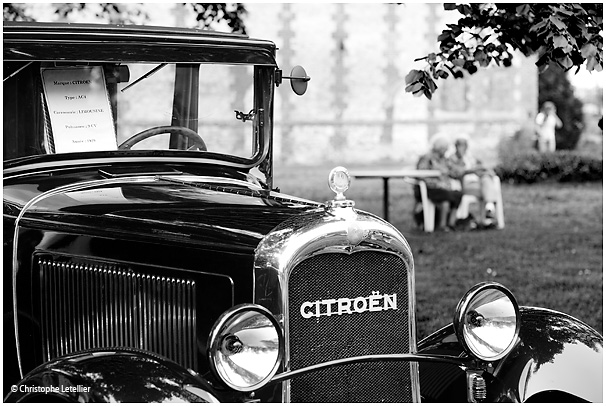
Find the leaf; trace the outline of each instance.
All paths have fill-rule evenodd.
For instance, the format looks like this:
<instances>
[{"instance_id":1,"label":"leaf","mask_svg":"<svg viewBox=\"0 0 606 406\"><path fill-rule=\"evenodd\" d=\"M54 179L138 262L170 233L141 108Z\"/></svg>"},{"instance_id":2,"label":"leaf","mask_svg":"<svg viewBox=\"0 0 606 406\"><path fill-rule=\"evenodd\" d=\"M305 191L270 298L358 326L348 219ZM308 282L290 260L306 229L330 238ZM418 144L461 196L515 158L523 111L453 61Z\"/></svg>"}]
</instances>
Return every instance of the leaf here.
<instances>
[{"instance_id":1,"label":"leaf","mask_svg":"<svg viewBox=\"0 0 606 406\"><path fill-rule=\"evenodd\" d=\"M569 17L573 15L574 13L570 11L563 8L559 8L558 10L558 14L561 14Z\"/></svg>"},{"instance_id":2,"label":"leaf","mask_svg":"<svg viewBox=\"0 0 606 406\"><path fill-rule=\"evenodd\" d=\"M598 64L598 63L597 59L593 56L588 56L586 62L586 70L590 72L595 69Z\"/></svg>"},{"instance_id":3,"label":"leaf","mask_svg":"<svg viewBox=\"0 0 606 406\"><path fill-rule=\"evenodd\" d=\"M447 30L445 30L437 37L438 42L441 42L452 38L452 32Z\"/></svg>"},{"instance_id":4,"label":"leaf","mask_svg":"<svg viewBox=\"0 0 606 406\"><path fill-rule=\"evenodd\" d=\"M422 89L424 90L415 92L412 93L414 97L419 97L423 95L425 91L425 88Z\"/></svg>"},{"instance_id":5,"label":"leaf","mask_svg":"<svg viewBox=\"0 0 606 406\"><path fill-rule=\"evenodd\" d=\"M463 67L465 64L465 60L460 58L459 58L452 61L452 64L457 67Z\"/></svg>"},{"instance_id":6,"label":"leaf","mask_svg":"<svg viewBox=\"0 0 606 406\"><path fill-rule=\"evenodd\" d=\"M474 59L476 59L480 65L480 66L485 67L489 65L490 59L486 53L482 50L479 49L474 52Z\"/></svg>"},{"instance_id":7,"label":"leaf","mask_svg":"<svg viewBox=\"0 0 606 406\"><path fill-rule=\"evenodd\" d=\"M456 7L459 12L464 15L467 16L471 14L472 14L472 10L470 6L465 4L461 4Z\"/></svg>"},{"instance_id":8,"label":"leaf","mask_svg":"<svg viewBox=\"0 0 606 406\"><path fill-rule=\"evenodd\" d=\"M415 93L424 88L423 84L419 82L416 82L405 87L405 91Z\"/></svg>"},{"instance_id":9,"label":"leaf","mask_svg":"<svg viewBox=\"0 0 606 406\"><path fill-rule=\"evenodd\" d=\"M405 80L406 84L411 84L418 81L422 76L422 72L418 70L415 70L413 69L406 75Z\"/></svg>"},{"instance_id":10,"label":"leaf","mask_svg":"<svg viewBox=\"0 0 606 406\"><path fill-rule=\"evenodd\" d=\"M597 52L597 49L595 45L591 43L586 43L581 49L581 55L585 58L587 58L595 56Z\"/></svg>"},{"instance_id":11,"label":"leaf","mask_svg":"<svg viewBox=\"0 0 606 406\"><path fill-rule=\"evenodd\" d=\"M549 22L550 20L557 28L561 30L565 30L567 26L566 25L562 20L557 17L553 15L552 14L549 18Z\"/></svg>"},{"instance_id":12,"label":"leaf","mask_svg":"<svg viewBox=\"0 0 606 406\"><path fill-rule=\"evenodd\" d=\"M564 48L567 46L569 46L569 43L565 36L557 35L559 36L554 36L552 39L554 47L559 48Z\"/></svg>"},{"instance_id":13,"label":"leaf","mask_svg":"<svg viewBox=\"0 0 606 406\"><path fill-rule=\"evenodd\" d=\"M520 15L526 15L528 14L530 10L530 6L528 4L524 4L517 7L516 8L516 13Z\"/></svg>"},{"instance_id":14,"label":"leaf","mask_svg":"<svg viewBox=\"0 0 606 406\"><path fill-rule=\"evenodd\" d=\"M534 32L539 30L543 28L547 25L547 20L541 20L541 21L534 25L530 28L530 32Z\"/></svg>"},{"instance_id":15,"label":"leaf","mask_svg":"<svg viewBox=\"0 0 606 406\"><path fill-rule=\"evenodd\" d=\"M426 88L433 93L437 88L437 87L433 79L429 76L425 76L424 80Z\"/></svg>"},{"instance_id":16,"label":"leaf","mask_svg":"<svg viewBox=\"0 0 606 406\"><path fill-rule=\"evenodd\" d=\"M445 64L445 67L450 71L453 76L455 76L455 70L454 72L453 67L448 64Z\"/></svg>"},{"instance_id":17,"label":"leaf","mask_svg":"<svg viewBox=\"0 0 606 406\"><path fill-rule=\"evenodd\" d=\"M573 63L571 59L567 56L563 57L565 58L559 58L558 61L562 67L566 70L570 69L573 65Z\"/></svg>"},{"instance_id":18,"label":"leaf","mask_svg":"<svg viewBox=\"0 0 606 406\"><path fill-rule=\"evenodd\" d=\"M473 55L476 60L483 59L487 56L486 55L483 50L479 49L477 49L474 53Z\"/></svg>"},{"instance_id":19,"label":"leaf","mask_svg":"<svg viewBox=\"0 0 606 406\"><path fill-rule=\"evenodd\" d=\"M443 8L444 6L444 10L448 11L455 10L457 7L456 3L444 3Z\"/></svg>"},{"instance_id":20,"label":"leaf","mask_svg":"<svg viewBox=\"0 0 606 406\"><path fill-rule=\"evenodd\" d=\"M448 28L452 31L454 35L458 35L462 30L462 29L459 25L455 24L446 24Z\"/></svg>"}]
</instances>

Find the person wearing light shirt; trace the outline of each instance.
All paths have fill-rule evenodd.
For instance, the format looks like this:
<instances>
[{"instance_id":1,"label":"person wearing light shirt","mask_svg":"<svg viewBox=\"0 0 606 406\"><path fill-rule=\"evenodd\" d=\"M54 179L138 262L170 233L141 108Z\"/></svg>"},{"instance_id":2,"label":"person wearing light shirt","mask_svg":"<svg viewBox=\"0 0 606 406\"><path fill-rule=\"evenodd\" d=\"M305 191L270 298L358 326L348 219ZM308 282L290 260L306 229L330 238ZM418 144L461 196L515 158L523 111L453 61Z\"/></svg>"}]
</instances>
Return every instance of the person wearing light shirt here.
<instances>
[{"instance_id":1,"label":"person wearing light shirt","mask_svg":"<svg viewBox=\"0 0 606 406\"><path fill-rule=\"evenodd\" d=\"M487 207L495 208L493 202L497 201L497 196L496 187L494 183L494 172L482 164L482 162L469 153L468 146L469 142L467 136L463 135L456 138L455 143L455 152L448 159L451 170L452 176L460 182L461 189L464 194L476 196L478 199L479 212L476 221L480 226L487 226L491 223L487 218Z\"/></svg>"},{"instance_id":2,"label":"person wearing light shirt","mask_svg":"<svg viewBox=\"0 0 606 406\"><path fill-rule=\"evenodd\" d=\"M539 152L553 152L556 148L555 130L563 126L561 119L556 115L556 107L554 103L547 100L543 105L535 120L537 137L537 147Z\"/></svg>"}]
</instances>

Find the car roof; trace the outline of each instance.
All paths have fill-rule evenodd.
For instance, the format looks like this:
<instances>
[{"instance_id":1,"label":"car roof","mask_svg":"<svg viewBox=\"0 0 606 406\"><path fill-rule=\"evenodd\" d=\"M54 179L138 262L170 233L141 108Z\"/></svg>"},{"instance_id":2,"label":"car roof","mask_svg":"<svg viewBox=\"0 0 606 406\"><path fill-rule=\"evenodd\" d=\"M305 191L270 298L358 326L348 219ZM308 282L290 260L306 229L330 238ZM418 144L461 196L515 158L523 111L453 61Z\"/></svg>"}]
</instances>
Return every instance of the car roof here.
<instances>
[{"instance_id":1,"label":"car roof","mask_svg":"<svg viewBox=\"0 0 606 406\"><path fill-rule=\"evenodd\" d=\"M248 64L276 66L275 56L276 46L270 41L250 38L246 35L226 33L190 28L97 24L26 22L3 22L3 60L24 61L113 61L183 63L187 62Z\"/></svg>"}]
</instances>

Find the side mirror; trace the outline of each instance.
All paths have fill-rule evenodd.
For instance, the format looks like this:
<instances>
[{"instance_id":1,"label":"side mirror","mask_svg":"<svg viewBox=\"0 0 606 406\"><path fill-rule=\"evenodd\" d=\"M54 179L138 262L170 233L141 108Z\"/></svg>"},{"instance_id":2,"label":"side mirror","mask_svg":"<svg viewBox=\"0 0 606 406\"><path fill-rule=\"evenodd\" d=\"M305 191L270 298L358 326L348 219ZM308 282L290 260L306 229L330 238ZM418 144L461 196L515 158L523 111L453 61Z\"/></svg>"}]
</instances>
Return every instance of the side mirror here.
<instances>
[{"instance_id":1,"label":"side mirror","mask_svg":"<svg viewBox=\"0 0 606 406\"><path fill-rule=\"evenodd\" d=\"M311 78L307 74L304 68L298 65L293 68L291 72L291 76L282 76L282 71L277 69L276 74L276 85L279 86L283 79L290 79L291 83L292 90L298 95L302 95L306 92L307 88L307 83Z\"/></svg>"}]
</instances>

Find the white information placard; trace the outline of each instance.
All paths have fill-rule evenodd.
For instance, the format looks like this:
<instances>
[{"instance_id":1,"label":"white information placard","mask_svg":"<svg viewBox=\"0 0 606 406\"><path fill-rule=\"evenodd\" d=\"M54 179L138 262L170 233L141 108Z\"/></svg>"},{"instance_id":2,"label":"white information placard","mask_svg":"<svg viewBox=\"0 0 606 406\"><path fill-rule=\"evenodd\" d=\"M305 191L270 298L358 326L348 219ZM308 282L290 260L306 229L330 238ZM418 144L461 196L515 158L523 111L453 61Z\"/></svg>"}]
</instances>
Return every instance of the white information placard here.
<instances>
[{"instance_id":1,"label":"white information placard","mask_svg":"<svg viewBox=\"0 0 606 406\"><path fill-rule=\"evenodd\" d=\"M111 109L102 67L98 66L43 68L41 72L43 83L52 129L55 148L56 153L116 150L117 144Z\"/></svg>"}]
</instances>

